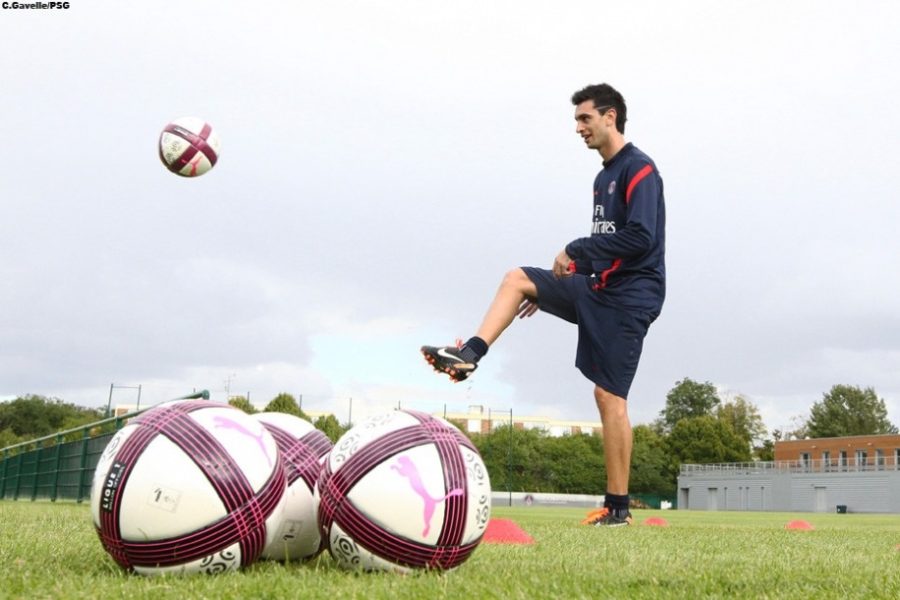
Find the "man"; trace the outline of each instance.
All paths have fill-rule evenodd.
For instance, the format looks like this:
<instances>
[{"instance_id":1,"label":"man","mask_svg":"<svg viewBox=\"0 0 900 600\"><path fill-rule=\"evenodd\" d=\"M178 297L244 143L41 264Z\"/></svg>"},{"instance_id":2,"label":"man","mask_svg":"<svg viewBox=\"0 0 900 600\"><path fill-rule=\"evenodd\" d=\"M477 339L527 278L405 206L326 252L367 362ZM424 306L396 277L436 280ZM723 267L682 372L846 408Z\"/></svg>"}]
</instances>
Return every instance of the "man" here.
<instances>
[{"instance_id":1,"label":"man","mask_svg":"<svg viewBox=\"0 0 900 600\"><path fill-rule=\"evenodd\" d=\"M651 323L659 316L665 295L665 212L662 180L652 159L624 139L626 106L622 95L608 84L590 85L572 95L577 131L589 149L598 151L604 164L594 183L593 222L590 236L573 240L557 255L550 270L531 267L516 268L506 274L475 336L459 347L422 346L422 352L433 367L458 382L470 376L490 347L515 318L530 317L539 309L578 325L576 367L595 384L594 397L601 417L608 476L604 509L590 516L589 522L598 526L619 526L633 523L629 508L628 486L633 433L627 413L627 396L641 356L643 339Z\"/></svg>"}]
</instances>

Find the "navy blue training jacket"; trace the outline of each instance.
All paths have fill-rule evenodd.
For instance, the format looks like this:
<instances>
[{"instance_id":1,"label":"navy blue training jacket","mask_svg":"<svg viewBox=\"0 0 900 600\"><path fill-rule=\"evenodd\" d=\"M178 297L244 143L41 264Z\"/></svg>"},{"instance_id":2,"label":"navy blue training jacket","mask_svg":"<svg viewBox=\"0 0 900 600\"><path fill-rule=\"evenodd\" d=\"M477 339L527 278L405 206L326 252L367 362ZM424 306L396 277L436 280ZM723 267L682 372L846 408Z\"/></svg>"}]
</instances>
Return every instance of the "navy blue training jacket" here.
<instances>
[{"instance_id":1,"label":"navy blue training jacket","mask_svg":"<svg viewBox=\"0 0 900 600\"><path fill-rule=\"evenodd\" d=\"M629 311L643 313L652 320L659 316L665 297L665 207L662 180L653 161L629 142L613 157L605 162L594 183L594 202L591 235L571 241L565 248L567 255L574 260L576 273L594 275L596 279L594 287L602 301Z\"/></svg>"}]
</instances>

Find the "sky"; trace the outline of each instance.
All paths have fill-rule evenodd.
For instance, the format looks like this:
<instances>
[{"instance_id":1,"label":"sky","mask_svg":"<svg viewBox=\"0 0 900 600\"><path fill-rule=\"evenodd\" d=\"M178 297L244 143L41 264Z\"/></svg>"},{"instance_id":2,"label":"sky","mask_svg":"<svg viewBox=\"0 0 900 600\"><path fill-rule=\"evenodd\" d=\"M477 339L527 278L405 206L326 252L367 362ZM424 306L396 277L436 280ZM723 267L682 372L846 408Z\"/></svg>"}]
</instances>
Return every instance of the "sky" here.
<instances>
[{"instance_id":1,"label":"sky","mask_svg":"<svg viewBox=\"0 0 900 600\"><path fill-rule=\"evenodd\" d=\"M590 232L593 180L602 164L575 133L571 93L590 83L609 82L623 93L629 108L626 138L655 159L665 183L668 293L662 314L650 329L628 404L633 424L653 422L674 385L685 377L717 385L724 400L741 394L756 404L768 428L787 428L836 383L874 388L900 425L900 203L899 114L900 4L890 1L619 2L437 1L427 0L284 2L70 0L68 9L0 11L0 399L37 393L85 406L128 404L150 405L204 388L218 401L239 393L262 405L282 391L301 397L304 410L332 411L343 421L397 407L460 412L471 406L560 419L597 420L591 385L574 367L576 328L544 313L512 324L466 383L453 384L427 367L417 349L473 335L505 271L524 265L548 267L565 244ZM191 115L208 120L223 141L220 160L212 171L194 180L177 177L162 167L155 150L160 130L174 118Z\"/></svg>"}]
</instances>

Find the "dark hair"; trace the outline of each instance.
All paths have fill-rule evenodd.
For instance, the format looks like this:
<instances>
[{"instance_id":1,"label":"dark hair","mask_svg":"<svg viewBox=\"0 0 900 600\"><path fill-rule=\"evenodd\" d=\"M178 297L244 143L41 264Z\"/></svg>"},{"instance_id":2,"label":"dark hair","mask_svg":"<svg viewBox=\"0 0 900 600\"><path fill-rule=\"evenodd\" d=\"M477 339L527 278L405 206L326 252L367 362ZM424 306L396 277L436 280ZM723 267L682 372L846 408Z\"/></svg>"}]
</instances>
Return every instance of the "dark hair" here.
<instances>
[{"instance_id":1,"label":"dark hair","mask_svg":"<svg viewBox=\"0 0 900 600\"><path fill-rule=\"evenodd\" d=\"M626 119L626 105L623 96L611 86L605 83L588 86L574 93L571 99L572 103L576 106L588 100L592 100L595 108L616 108L616 129L624 135Z\"/></svg>"}]
</instances>

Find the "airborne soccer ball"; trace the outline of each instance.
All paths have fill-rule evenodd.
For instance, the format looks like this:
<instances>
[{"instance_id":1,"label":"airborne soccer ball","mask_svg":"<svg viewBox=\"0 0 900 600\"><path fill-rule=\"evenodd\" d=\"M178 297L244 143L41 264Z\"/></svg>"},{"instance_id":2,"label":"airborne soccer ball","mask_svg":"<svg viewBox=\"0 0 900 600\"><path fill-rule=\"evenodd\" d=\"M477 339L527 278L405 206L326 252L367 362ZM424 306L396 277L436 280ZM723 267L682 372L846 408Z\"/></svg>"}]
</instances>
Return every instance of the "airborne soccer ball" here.
<instances>
[{"instance_id":1,"label":"airborne soccer ball","mask_svg":"<svg viewBox=\"0 0 900 600\"><path fill-rule=\"evenodd\" d=\"M287 487L283 514L276 525L274 540L262 551L262 557L274 560L303 560L317 555L321 549L321 538L318 528L314 495L314 488L321 470L323 460L332 448L332 444L328 437L306 420L289 414L274 412L265 412L251 415L263 424L273 437L283 457Z\"/></svg>"},{"instance_id":2,"label":"airborne soccer ball","mask_svg":"<svg viewBox=\"0 0 900 600\"><path fill-rule=\"evenodd\" d=\"M217 572L249 565L272 540L275 521L281 512L285 483L282 459L274 440L262 424L228 405L205 401L175 401L158 406L133 419L112 438L99 459L92 484L91 497L92 518L103 547L122 568L142 574Z\"/></svg>"},{"instance_id":3,"label":"airborne soccer ball","mask_svg":"<svg viewBox=\"0 0 900 600\"><path fill-rule=\"evenodd\" d=\"M445 420L416 411L402 410L371 418L352 428L338 440L325 462L317 485L319 525L332 557L343 567L370 570L452 569L465 561L480 543L490 516L490 482L479 452L460 431Z\"/></svg>"},{"instance_id":4,"label":"airborne soccer ball","mask_svg":"<svg viewBox=\"0 0 900 600\"><path fill-rule=\"evenodd\" d=\"M182 117L166 125L159 137L159 157L168 170L178 175L189 177L199 176L210 170L217 162L221 144L218 137L210 124L196 117Z\"/></svg>"}]
</instances>

